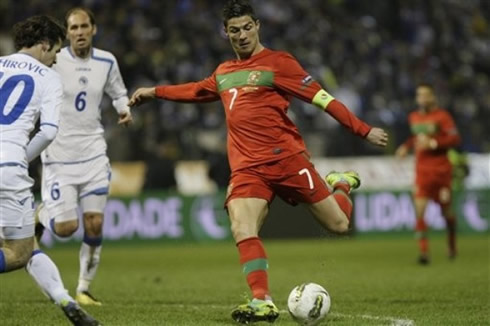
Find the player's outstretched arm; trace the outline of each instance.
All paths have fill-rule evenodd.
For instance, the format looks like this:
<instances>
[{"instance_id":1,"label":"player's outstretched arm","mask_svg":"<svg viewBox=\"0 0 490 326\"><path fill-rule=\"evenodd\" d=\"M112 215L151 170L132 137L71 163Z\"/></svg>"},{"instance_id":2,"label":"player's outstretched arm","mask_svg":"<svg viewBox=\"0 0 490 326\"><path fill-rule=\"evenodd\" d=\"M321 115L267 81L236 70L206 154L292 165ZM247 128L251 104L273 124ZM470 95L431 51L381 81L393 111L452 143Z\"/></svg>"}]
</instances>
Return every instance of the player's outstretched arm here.
<instances>
[{"instance_id":1,"label":"player's outstretched arm","mask_svg":"<svg viewBox=\"0 0 490 326\"><path fill-rule=\"evenodd\" d=\"M321 108L335 119L342 125L353 133L365 139L372 144L377 146L384 147L388 145L388 134L383 129L370 126L355 115L341 102L335 99L323 89L320 89L313 98L312 103L313 104Z\"/></svg>"},{"instance_id":2,"label":"player's outstretched arm","mask_svg":"<svg viewBox=\"0 0 490 326\"><path fill-rule=\"evenodd\" d=\"M155 87L150 87L148 88L138 88L133 94L129 100L128 105L128 106L132 107L134 106L138 106L146 102L155 98L156 96Z\"/></svg>"},{"instance_id":3,"label":"player's outstretched arm","mask_svg":"<svg viewBox=\"0 0 490 326\"><path fill-rule=\"evenodd\" d=\"M371 127L352 113L348 109L344 104L337 100L322 88L320 84L313 79L301 66L294 57L286 53L279 53L274 64L278 67L274 79L274 83L276 87L306 102L311 103L320 108L337 120L341 124L355 134L365 139L375 145L383 147L387 145L388 141L388 135L383 129Z\"/></svg>"},{"instance_id":4,"label":"player's outstretched arm","mask_svg":"<svg viewBox=\"0 0 490 326\"><path fill-rule=\"evenodd\" d=\"M139 105L149 100L156 98L179 102L212 102L220 99L216 83L216 77L213 72L213 75L203 80L197 82L193 82L177 85L164 85L153 87L137 89L131 98L128 104L130 106Z\"/></svg>"},{"instance_id":5,"label":"player's outstretched arm","mask_svg":"<svg viewBox=\"0 0 490 326\"><path fill-rule=\"evenodd\" d=\"M334 98L323 89L320 89L311 102L313 104L323 109L327 113L337 120L341 124L355 134L365 139L369 142L377 146L384 147L388 145L388 134L383 129L370 126L356 116L342 103Z\"/></svg>"}]
</instances>

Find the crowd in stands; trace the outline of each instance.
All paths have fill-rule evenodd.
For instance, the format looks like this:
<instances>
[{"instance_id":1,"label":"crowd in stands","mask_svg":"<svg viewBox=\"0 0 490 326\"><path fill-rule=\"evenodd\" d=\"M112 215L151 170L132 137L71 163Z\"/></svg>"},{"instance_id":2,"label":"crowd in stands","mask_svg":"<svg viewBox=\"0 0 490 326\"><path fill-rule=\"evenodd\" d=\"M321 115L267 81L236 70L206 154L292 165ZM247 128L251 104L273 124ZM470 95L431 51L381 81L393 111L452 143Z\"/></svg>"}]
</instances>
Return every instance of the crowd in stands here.
<instances>
[{"instance_id":1,"label":"crowd in stands","mask_svg":"<svg viewBox=\"0 0 490 326\"><path fill-rule=\"evenodd\" d=\"M369 0L252 0L261 23L261 40L266 47L288 51L294 55L311 75L360 117L371 124L386 128L393 139L386 150L377 149L351 135L326 114L310 105L296 100L292 102L290 116L300 129L313 156L389 155L409 134L407 116L414 107L414 88L420 81L434 84L441 105L452 112L463 138L462 150L473 152L490 152L490 1L480 0ZM0 2L0 55L13 52L9 31L14 23L31 15L43 13L63 19L67 10L74 6L87 6L95 13L98 30L94 45L114 53L118 60L123 77L130 93L140 86L180 83L202 79L210 75L220 62L235 58L223 30L220 11L224 1L198 0L181 0L161 1L139 0L117 1L91 0L83 1L18 0ZM129 129L118 127L116 113L110 108L111 102L106 99L102 103L110 158L116 161L144 160L158 171L178 160L208 160L213 176L220 185L226 185L227 178L226 143L226 129L222 103L190 104L159 101L134 109L135 123Z\"/></svg>"}]
</instances>

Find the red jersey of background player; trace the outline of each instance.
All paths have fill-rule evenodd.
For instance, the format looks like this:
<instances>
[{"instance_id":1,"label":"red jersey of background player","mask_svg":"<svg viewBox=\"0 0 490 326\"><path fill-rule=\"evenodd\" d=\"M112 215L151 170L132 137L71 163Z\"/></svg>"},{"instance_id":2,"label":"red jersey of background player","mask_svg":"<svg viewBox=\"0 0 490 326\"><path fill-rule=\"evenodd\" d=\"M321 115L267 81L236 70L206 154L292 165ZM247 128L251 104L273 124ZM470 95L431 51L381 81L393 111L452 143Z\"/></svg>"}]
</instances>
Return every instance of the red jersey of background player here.
<instances>
[{"instance_id":1,"label":"red jersey of background player","mask_svg":"<svg viewBox=\"0 0 490 326\"><path fill-rule=\"evenodd\" d=\"M288 118L287 112L292 95L311 104L322 88L300 65L291 55L285 52L265 49L245 60L230 60L220 64L213 74L202 81L178 85L156 86L156 96L162 98L175 101L211 102L221 99L225 109L228 132L228 155L232 172L233 171L282 159L307 150L295 124ZM372 128L360 120L342 105L330 109L326 111L342 124L364 138ZM327 92L321 96L329 96Z\"/></svg>"},{"instance_id":2,"label":"red jersey of background player","mask_svg":"<svg viewBox=\"0 0 490 326\"><path fill-rule=\"evenodd\" d=\"M433 141L432 148L426 149L417 149L415 145L416 165L416 171L417 175L437 174L440 175L451 175L451 171L452 167L447 154L448 149L457 146L460 142L460 137L454 122L450 114L445 109L437 108L425 113L416 110L409 115L409 123L413 136L409 138L405 144L410 148L414 146L416 137L428 137Z\"/></svg>"}]
</instances>

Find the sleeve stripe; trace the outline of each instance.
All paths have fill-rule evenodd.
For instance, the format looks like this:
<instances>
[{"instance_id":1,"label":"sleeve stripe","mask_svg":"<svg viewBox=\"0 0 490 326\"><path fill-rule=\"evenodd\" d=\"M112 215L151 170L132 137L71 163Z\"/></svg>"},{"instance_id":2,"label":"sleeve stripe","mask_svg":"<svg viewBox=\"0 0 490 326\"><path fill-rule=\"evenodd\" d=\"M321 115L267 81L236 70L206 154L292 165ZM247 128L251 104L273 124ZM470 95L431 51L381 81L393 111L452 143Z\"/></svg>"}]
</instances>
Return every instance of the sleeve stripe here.
<instances>
[{"instance_id":1,"label":"sleeve stripe","mask_svg":"<svg viewBox=\"0 0 490 326\"><path fill-rule=\"evenodd\" d=\"M49 126L53 127L58 128L58 125L50 123L41 123L40 126L46 125Z\"/></svg>"}]
</instances>

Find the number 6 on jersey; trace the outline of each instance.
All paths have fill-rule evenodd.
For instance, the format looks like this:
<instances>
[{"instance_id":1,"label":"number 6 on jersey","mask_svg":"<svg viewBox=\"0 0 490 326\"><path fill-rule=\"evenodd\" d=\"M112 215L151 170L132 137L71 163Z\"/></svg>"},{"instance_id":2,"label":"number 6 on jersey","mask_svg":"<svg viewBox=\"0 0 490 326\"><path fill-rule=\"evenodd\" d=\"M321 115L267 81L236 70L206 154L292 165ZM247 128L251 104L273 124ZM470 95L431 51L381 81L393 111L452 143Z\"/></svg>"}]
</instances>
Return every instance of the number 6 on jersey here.
<instances>
[{"instance_id":1,"label":"number 6 on jersey","mask_svg":"<svg viewBox=\"0 0 490 326\"><path fill-rule=\"evenodd\" d=\"M86 102L85 97L87 94L85 91L81 91L76 97L75 102L75 106L76 110L80 112L84 110L86 106Z\"/></svg>"},{"instance_id":2,"label":"number 6 on jersey","mask_svg":"<svg viewBox=\"0 0 490 326\"><path fill-rule=\"evenodd\" d=\"M51 188L51 196L53 200L57 200L59 199L61 194L60 191L59 186L59 182L54 182Z\"/></svg>"}]
</instances>

